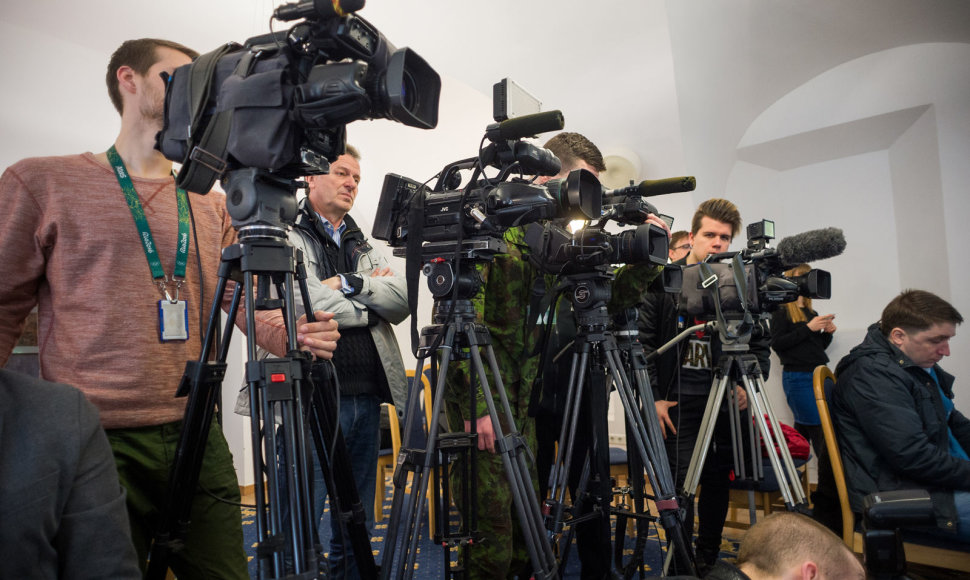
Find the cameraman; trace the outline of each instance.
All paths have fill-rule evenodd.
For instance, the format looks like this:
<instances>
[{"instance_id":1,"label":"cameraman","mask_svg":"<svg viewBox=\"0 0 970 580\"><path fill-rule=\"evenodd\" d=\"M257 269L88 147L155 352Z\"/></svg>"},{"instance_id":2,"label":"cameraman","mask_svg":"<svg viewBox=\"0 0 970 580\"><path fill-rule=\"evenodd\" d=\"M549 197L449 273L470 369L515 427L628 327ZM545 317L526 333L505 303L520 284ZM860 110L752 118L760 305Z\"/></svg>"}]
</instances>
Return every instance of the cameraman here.
<instances>
[{"instance_id":1,"label":"cameraman","mask_svg":"<svg viewBox=\"0 0 970 580\"><path fill-rule=\"evenodd\" d=\"M524 239L524 228L517 227L506 230L504 238L509 253L497 255L493 261L477 267L484 284L473 299L478 321L485 324L490 333L494 350L516 426L502 425L507 433L511 427L520 433L532 453L536 452L536 422L529 414L531 395L540 360L535 355L541 328L531 322L530 309L534 309L546 286L545 279L529 261L530 250ZM446 408L450 429L454 431L470 431L472 419L476 422L479 450L487 450L490 454L478 454L477 505L479 532L485 541L474 548L470 561L463 562L471 578L502 578L527 572L530 564L514 509L511 492L500 456L495 454L495 436L481 390L476 395L474 417L468 415L471 405L468 399L468 362L449 367ZM558 177L565 177L571 169L585 168L596 174L604 168L599 150L583 136L573 133L561 133L545 145L560 157L562 168ZM629 276L631 280L645 270L651 278L656 272L655 268L633 269ZM454 469L452 479L456 490L460 482ZM495 384L490 369L485 368L491 386ZM598 156L599 163L586 161L590 154ZM604 537L609 543L609 524L607 520ZM536 182L545 183L552 177L540 177ZM663 223L659 218L651 217L651 223ZM496 406L500 404L497 392L493 394ZM609 553L601 563L609 566ZM556 143L568 143L567 147L557 148ZM536 487L536 474L533 470L531 476Z\"/></svg>"},{"instance_id":2,"label":"cameraman","mask_svg":"<svg viewBox=\"0 0 970 580\"><path fill-rule=\"evenodd\" d=\"M591 463L590 479L586 491L590 496L583 498L583 514L591 512L596 502L604 511L604 515L578 525L575 532L582 577L593 579L609 577L611 557L611 529L608 514L612 490L609 472L609 446L607 420L608 395L586 388L583 400L579 402L580 410L568 482L573 502L577 500L577 489L587 453ZM538 442L537 465L541 498L546 496L552 464L555 459L555 445L561 430L567 386L570 380L570 358L565 356L556 361L554 357L576 337L577 323L570 301L562 296L557 296L550 310L551 317L544 340L541 372L537 378L530 413L535 417ZM543 145L560 159L562 166L560 173L552 178L539 178L540 182L564 178L573 170L585 169L597 176L606 169L602 155L596 145L578 133L562 132ZM639 301L641 292L658 273L657 267L622 267L613 286L613 297L608 307L611 314L623 304L631 306ZM663 221L652 214L646 222L668 229Z\"/></svg>"},{"instance_id":3,"label":"cameraman","mask_svg":"<svg viewBox=\"0 0 970 580\"><path fill-rule=\"evenodd\" d=\"M721 355L721 344L717 335L697 333L647 364L669 461L678 491L693 495L695 490L683 490L689 464L697 441L714 377L713 371ZM720 550L721 534L728 510L730 476L733 465L732 444L726 407L723 403L717 416L712 444L701 473L701 492L698 501L698 530L696 544L697 571L702 572L714 564ZM740 231L742 220L736 206L727 200L714 198L701 203L693 216L689 238L692 249L678 264L695 264L705 261L708 255L727 251L734 236ZM644 298L639 319L641 343L648 354L658 349L695 321L684 320L679 314L675 297L662 291L650 291ZM757 357L763 377L768 375L770 336L756 328L749 344L751 353ZM686 505L685 525L689 529L693 529L694 513L693 505ZM737 385L735 389L742 411L747 407L746 392ZM742 413L742 425L750 424L748 413Z\"/></svg>"},{"instance_id":4,"label":"cameraman","mask_svg":"<svg viewBox=\"0 0 970 580\"><path fill-rule=\"evenodd\" d=\"M198 53L177 43L155 39L126 40L111 56L106 75L107 90L122 119L119 135L106 153L24 159L5 170L0 183L0 301L0 365L5 364L32 308L38 306L40 367L45 380L75 384L98 409L115 458L119 478L127 493L127 508L135 548L144 569L155 527L169 495L170 478L187 399L174 397L187 360L197 360L201 348L200 309L215 291L221 248L236 241L222 194L196 195L176 191L171 162L154 148L155 136L163 125L165 85L162 75L190 62ZM192 499L191 522L183 548L171 555L171 568L180 579L249 578L239 508L215 497L240 502L239 488L229 449L218 423L212 422L199 477L199 488ZM330 319L302 327L319 340L305 343L318 355L328 358L336 346L336 326ZM166 326L160 328L160 308L182 307L189 324L178 325L179 316L166 317ZM142 236L155 240L143 246ZM179 212L183 202L191 211Z\"/></svg>"}]
</instances>

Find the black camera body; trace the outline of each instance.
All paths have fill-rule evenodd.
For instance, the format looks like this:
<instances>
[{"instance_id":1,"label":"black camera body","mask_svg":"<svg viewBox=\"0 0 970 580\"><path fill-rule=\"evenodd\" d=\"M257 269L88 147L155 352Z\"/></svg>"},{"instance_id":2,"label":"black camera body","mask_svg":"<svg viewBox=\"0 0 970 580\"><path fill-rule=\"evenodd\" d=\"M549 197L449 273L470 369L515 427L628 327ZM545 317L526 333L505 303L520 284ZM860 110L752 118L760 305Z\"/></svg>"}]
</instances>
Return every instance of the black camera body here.
<instances>
[{"instance_id":1,"label":"black camera body","mask_svg":"<svg viewBox=\"0 0 970 580\"><path fill-rule=\"evenodd\" d=\"M655 225L640 223L636 228L625 230L615 234L606 231L602 225L587 226L572 233L555 222L534 224L527 229L525 239L532 250L533 263L541 271L548 274L568 275L586 272L616 264L648 264L661 265L666 263L668 243L667 233Z\"/></svg>"},{"instance_id":2,"label":"black camera body","mask_svg":"<svg viewBox=\"0 0 970 580\"><path fill-rule=\"evenodd\" d=\"M504 231L511 227L572 214L567 193L564 200L562 187L570 187L558 182L549 186L543 186L520 180L513 180L496 183L479 182L477 186L464 190L429 191L414 180L395 174L386 174L372 234L374 238L386 241L395 248L404 246L408 241L410 215L408 210L416 203L424 209L420 217L421 239L426 242L443 242L487 236L501 236ZM586 187L586 176L577 175L574 184L576 188ZM576 195L585 198L590 194L588 189L577 190Z\"/></svg>"},{"instance_id":3,"label":"black camera body","mask_svg":"<svg viewBox=\"0 0 970 580\"><path fill-rule=\"evenodd\" d=\"M236 169L252 168L271 172L275 178L288 179L328 172L330 162L345 151L345 125L359 119L387 118L419 129L436 127L441 78L422 58L408 48L397 49L365 19L339 9L336 3L306 1L277 8L275 16L281 20L304 19L286 31L250 38L242 46L231 42L175 70L166 87L164 126L156 138L156 147L169 159L183 164L176 181L181 188L206 194L217 179Z\"/></svg>"},{"instance_id":4,"label":"black camera body","mask_svg":"<svg viewBox=\"0 0 970 580\"><path fill-rule=\"evenodd\" d=\"M731 318L747 313L754 315L770 313L782 304L794 301L800 296L816 299L827 299L831 297L831 276L827 271L814 269L804 276L786 277L784 271L804 260L794 261L766 244L774 235L774 224L768 219L748 226L748 247L742 251L709 255L705 262L684 266L681 294L681 310L698 319L714 320L719 313ZM819 255L816 259L832 257L828 255ZM725 264L719 260L731 260Z\"/></svg>"}]
</instances>

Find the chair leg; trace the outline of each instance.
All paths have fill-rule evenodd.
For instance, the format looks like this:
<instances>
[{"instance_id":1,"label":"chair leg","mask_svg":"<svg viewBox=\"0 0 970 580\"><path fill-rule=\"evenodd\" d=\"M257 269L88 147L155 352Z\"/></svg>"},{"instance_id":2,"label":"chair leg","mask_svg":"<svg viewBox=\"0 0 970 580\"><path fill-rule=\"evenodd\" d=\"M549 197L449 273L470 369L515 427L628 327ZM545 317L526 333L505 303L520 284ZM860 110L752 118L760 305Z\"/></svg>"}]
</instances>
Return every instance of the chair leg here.
<instances>
[{"instance_id":1,"label":"chair leg","mask_svg":"<svg viewBox=\"0 0 970 580\"><path fill-rule=\"evenodd\" d=\"M374 497L374 517L375 523L381 522L383 518L383 502L386 491L386 477L385 479L386 471L385 466L379 463L377 471L377 478Z\"/></svg>"}]
</instances>

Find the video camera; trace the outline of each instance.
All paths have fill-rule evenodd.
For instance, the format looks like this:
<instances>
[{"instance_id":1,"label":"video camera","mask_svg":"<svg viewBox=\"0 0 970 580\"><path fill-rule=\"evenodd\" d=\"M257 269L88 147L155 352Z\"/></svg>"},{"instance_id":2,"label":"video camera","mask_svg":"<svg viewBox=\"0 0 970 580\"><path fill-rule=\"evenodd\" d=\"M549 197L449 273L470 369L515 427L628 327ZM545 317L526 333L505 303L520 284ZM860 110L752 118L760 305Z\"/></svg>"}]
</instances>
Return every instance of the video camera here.
<instances>
[{"instance_id":1,"label":"video camera","mask_svg":"<svg viewBox=\"0 0 970 580\"><path fill-rule=\"evenodd\" d=\"M176 180L179 187L204 195L218 179L237 170L248 170L227 185L227 207L236 227L258 223L277 225L280 218L295 213L295 177L329 172L329 163L345 151L345 124L364 118L387 118L409 126L428 129L436 127L441 77L418 55L408 48L396 49L373 25L352 13L364 6L363 0L328 1L307 0L278 7L273 17L285 21L303 19L288 30L251 38L241 45L231 42L179 68L167 80L164 127L156 137L156 146L168 159L183 163ZM268 191L264 198L253 199L250 188Z\"/></svg>"},{"instance_id":2,"label":"video camera","mask_svg":"<svg viewBox=\"0 0 970 580\"><path fill-rule=\"evenodd\" d=\"M694 190L696 183L694 177L679 177L659 180L646 180L637 185L611 190L600 190L598 195L600 208L595 224L588 225L571 233L563 225L564 219L539 225L532 224L526 232L526 241L533 250L533 261L540 270L552 274L569 274L587 272L597 268L614 264L666 264L668 253L668 234L658 226L644 223L649 214L661 215L657 208L642 198L649 196ZM605 230L606 223L611 220L621 225L635 225L635 228L612 234Z\"/></svg>"},{"instance_id":3,"label":"video camera","mask_svg":"<svg viewBox=\"0 0 970 580\"><path fill-rule=\"evenodd\" d=\"M599 211L598 180L588 171L574 171L564 180L552 180L541 186L521 179L508 180L512 165L521 165L517 159L510 165L499 164L501 172L498 178L481 180L463 190L444 189L447 183L455 183L457 171L474 167L479 157L451 164L443 170L436 186L430 191L418 182L396 174L388 174L385 179L373 232L375 238L387 241L393 248L402 247L415 231L423 242L446 242L464 238L467 242L482 237L500 237L508 228L546 219L589 219ZM409 210L417 205L424 209L414 222ZM515 142L516 150L521 145L547 153L548 151L523 142Z\"/></svg>"},{"instance_id":4,"label":"video camera","mask_svg":"<svg viewBox=\"0 0 970 580\"><path fill-rule=\"evenodd\" d=\"M807 232L781 240L776 248L769 247L768 242L774 238L774 223L768 219L747 226L748 247L740 252L732 252L709 255L705 262L684 267L681 294L681 310L694 317L711 320L716 317L735 318L745 314L759 315L771 312L781 304L797 300L799 296L826 299L831 297L831 275L824 270L814 269L804 276L785 277L784 271L800 264L833 257L843 253L846 244L842 231L836 228L829 228ZM730 259L729 263L718 263L725 259Z\"/></svg>"}]
</instances>

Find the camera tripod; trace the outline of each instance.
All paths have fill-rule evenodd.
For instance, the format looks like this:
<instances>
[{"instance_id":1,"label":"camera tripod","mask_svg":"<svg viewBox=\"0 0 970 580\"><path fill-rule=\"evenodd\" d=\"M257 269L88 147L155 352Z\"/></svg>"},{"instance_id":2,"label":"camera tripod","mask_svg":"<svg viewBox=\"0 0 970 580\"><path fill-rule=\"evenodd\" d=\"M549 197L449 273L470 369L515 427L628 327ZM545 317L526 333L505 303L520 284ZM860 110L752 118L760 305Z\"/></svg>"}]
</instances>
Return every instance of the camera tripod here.
<instances>
[{"instance_id":1,"label":"camera tripod","mask_svg":"<svg viewBox=\"0 0 970 580\"><path fill-rule=\"evenodd\" d=\"M600 474L599 493L594 495L595 506L590 515L583 515L583 504L590 478L591 466L608 454L607 404L610 382L617 387L626 417L628 440L632 442L636 453L628 453L634 504L633 516L638 526L638 543L644 536L647 520L656 520L644 510L644 470L653 491L653 499L669 543L668 558L675 558L681 570L694 570L694 557L684 528L654 403L642 347L637 339L636 319L634 313L624 312L617 332L621 337L622 350L609 329L610 319L605 306L610 297L611 276L604 271L567 276L572 289L570 297L577 318L578 330L574 345L558 452L553 469L550 497L546 502L547 527L551 534L561 534L559 545L560 560L565 561L576 525L590 517L609 517L611 493L607 474ZM586 404L590 410L594 442L586 457L573 502L568 530L562 534L566 483L571 470L580 411ZM629 576L642 561L642 552L626 569Z\"/></svg>"},{"instance_id":2,"label":"camera tripod","mask_svg":"<svg viewBox=\"0 0 970 580\"><path fill-rule=\"evenodd\" d=\"M460 548L465 558L472 557L474 548L480 541L476 534L475 496L477 437L473 420L471 434L450 434L439 438L438 427L443 407L446 380L449 362L466 351L469 357L470 401L473 406L477 395L476 382L481 389L495 435L496 452L501 457L535 579L558 578L558 567L550 544L544 533L541 513L526 461L529 450L516 428L487 328L477 322L474 307L470 299L445 300L438 297L448 293L446 288L432 289L436 296L434 320L436 324L423 329L416 374L419 378L425 360L437 352L440 362L436 379L432 384L433 406L424 449L415 448L413 422L422 420L417 387L413 387L408 395L405 434L394 477L394 495L382 568L382 578L413 578L421 514L424 510L430 474L440 475L445 493L441 495L436 481L434 493L437 517L435 539L444 546L445 567L450 577L461 576L464 571L451 567L449 556L451 546ZM458 534L445 534L445 523L450 506L447 468L442 465L443 457L454 457L460 453L466 457L462 490L462 528ZM463 291L473 295L478 287L474 281L473 260L466 260L460 265L461 273L455 281ZM480 351L483 347L502 408L496 409ZM410 493L405 489L410 472Z\"/></svg>"},{"instance_id":3,"label":"camera tripod","mask_svg":"<svg viewBox=\"0 0 970 580\"><path fill-rule=\"evenodd\" d=\"M776 477L786 508L790 511L806 508L806 498L796 469L779 424L767 397L757 358L748 351L749 333L729 342L723 322L718 322L718 329L722 338L722 353L719 359L698 436L685 479L684 492L688 502L693 502L716 425L718 411L725 400L728 410L735 473L742 479L763 480L764 474L759 444L763 439L765 452ZM754 421L745 426L734 389L728 387L740 383L745 387L749 409ZM747 451L752 473L748 476L745 461L744 428L749 432Z\"/></svg>"},{"instance_id":4,"label":"camera tripod","mask_svg":"<svg viewBox=\"0 0 970 580\"><path fill-rule=\"evenodd\" d=\"M361 575L370 579L378 576L361 506L351 474L350 460L336 418L335 384L329 363L313 363L297 349L294 280L299 282L308 321L313 317L301 253L288 243L283 226L265 218L256 224L237 227L239 242L224 249L199 361L189 361L175 396L188 397L185 416L173 466L166 505L151 548L146 579L161 580L167 571L169 556L183 544L190 524L190 509L199 479L207 437L224 377L230 339L244 289L248 361L246 367L254 451L258 573L260 578L318 578L316 522L313 522L306 434L310 433L337 514L346 524ZM276 216L295 216L295 183L252 169L230 172L227 182L227 205L236 193L236 206L227 207L236 224L239 205ZM255 309L283 308L287 333L288 357L256 360ZM217 336L222 298L229 278L236 282L223 335ZM266 299L270 281L274 282L280 300ZM219 346L215 359L211 361L214 341ZM279 418L282 429L277 433L273 418Z\"/></svg>"}]
</instances>

